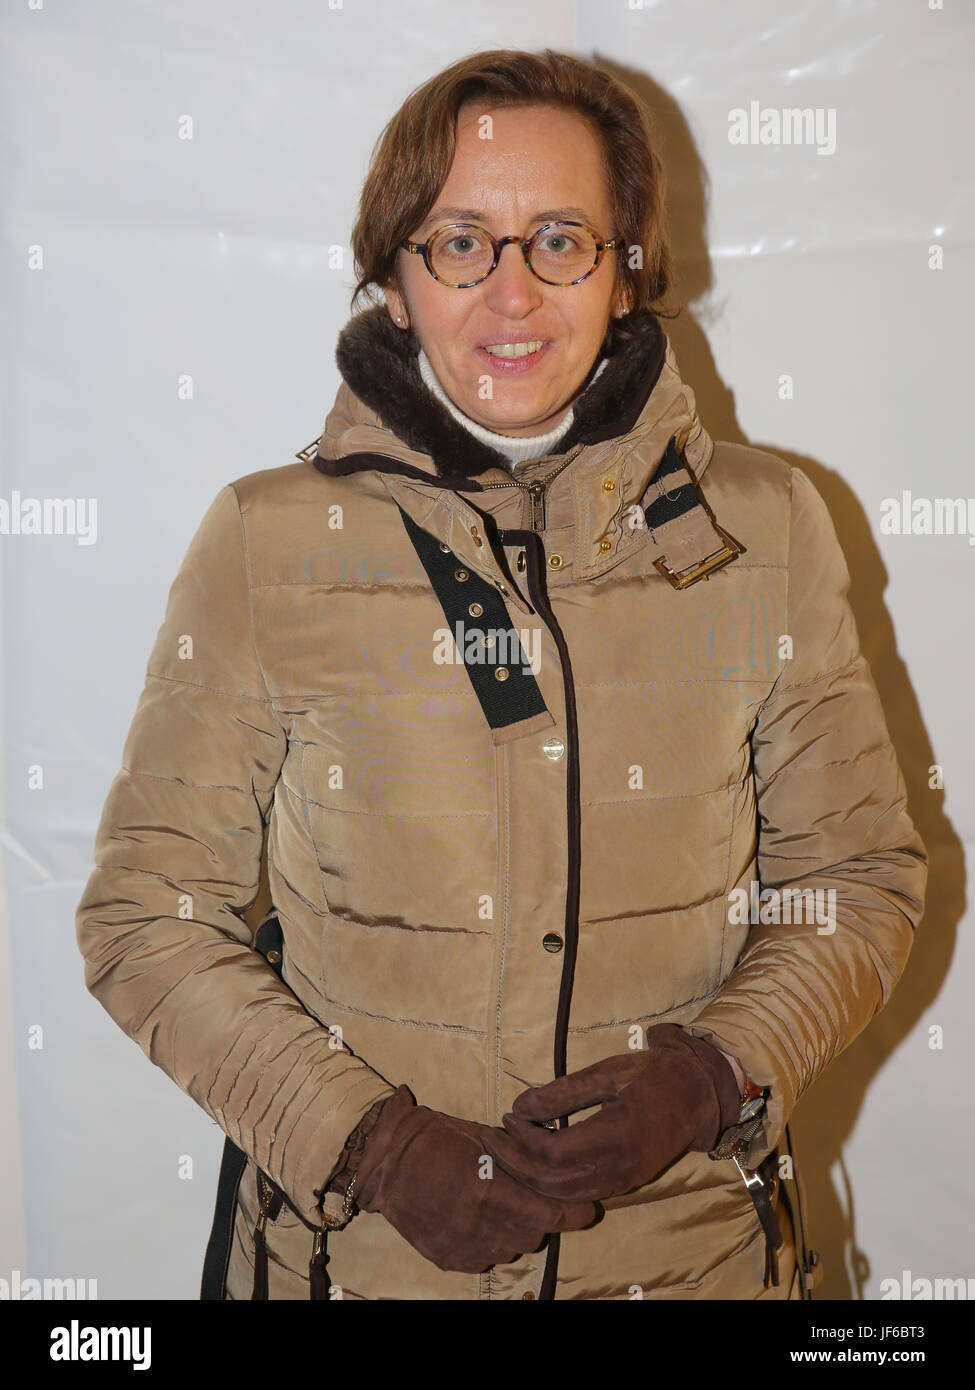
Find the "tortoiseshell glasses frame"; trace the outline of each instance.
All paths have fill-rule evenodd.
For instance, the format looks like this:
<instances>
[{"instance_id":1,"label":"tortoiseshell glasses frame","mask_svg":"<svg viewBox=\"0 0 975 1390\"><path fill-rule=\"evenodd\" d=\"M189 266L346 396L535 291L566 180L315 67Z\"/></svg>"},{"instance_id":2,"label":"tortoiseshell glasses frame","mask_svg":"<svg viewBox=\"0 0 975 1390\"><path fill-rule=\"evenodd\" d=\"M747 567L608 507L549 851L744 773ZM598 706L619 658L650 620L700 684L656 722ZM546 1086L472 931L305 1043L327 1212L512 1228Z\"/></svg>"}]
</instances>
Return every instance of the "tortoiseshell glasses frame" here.
<instances>
[{"instance_id":1,"label":"tortoiseshell glasses frame","mask_svg":"<svg viewBox=\"0 0 975 1390\"><path fill-rule=\"evenodd\" d=\"M398 245L410 253L421 255L428 272L438 282L452 288L469 288L483 283L497 267L503 248L510 243L520 246L526 264L533 275L545 284L567 286L581 283L597 269L606 251L620 248L621 238L603 240L593 228L582 222L568 220L545 224L528 237L522 238L512 235L499 239L494 237L484 228L472 223L447 223L433 231L425 242L403 241ZM594 262L585 273L569 281L551 281L538 274L530 259L536 241L544 233L559 227L578 227L586 231L594 242ZM434 270L429 257L429 248L442 233L454 229L470 229L481 233L493 248L493 262L485 274L474 280L458 283L445 279Z\"/></svg>"}]
</instances>

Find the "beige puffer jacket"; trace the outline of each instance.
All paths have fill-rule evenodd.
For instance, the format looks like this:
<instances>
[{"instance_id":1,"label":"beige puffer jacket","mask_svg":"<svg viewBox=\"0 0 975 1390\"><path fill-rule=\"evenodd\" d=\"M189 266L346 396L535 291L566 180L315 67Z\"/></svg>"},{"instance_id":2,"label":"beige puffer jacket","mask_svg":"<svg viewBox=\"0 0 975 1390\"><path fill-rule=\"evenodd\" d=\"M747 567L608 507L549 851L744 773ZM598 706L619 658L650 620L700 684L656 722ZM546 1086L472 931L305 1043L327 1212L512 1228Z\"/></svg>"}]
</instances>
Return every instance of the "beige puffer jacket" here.
<instances>
[{"instance_id":1,"label":"beige puffer jacket","mask_svg":"<svg viewBox=\"0 0 975 1390\"><path fill-rule=\"evenodd\" d=\"M728 1051L770 1095L763 1124L743 1155L751 1167L778 1148L796 1100L885 1004L904 968L923 906L928 857L906 809L905 787L847 599L848 573L827 509L806 474L764 451L710 440L657 321L649 319L576 403L576 419L558 454L510 470L430 395L416 371L416 343L377 308L355 317L340 337L341 386L321 439L290 465L249 473L216 493L174 582L122 760L98 827L93 871L76 915L87 986L127 1035L217 1122L249 1157L235 1201L224 1297L251 1298L258 1165L313 1227L348 1134L377 1101L405 1082L424 1106L495 1125L520 1091L629 1048L650 1024L671 1020ZM798 1298L787 1181L772 1188L784 1242L777 1284L766 1284L764 1232L735 1162L691 1152L649 1185L609 1202L599 1223L479 1275L442 1271L416 1252L381 1215L361 1212L328 1239L333 1296L364 1299ZM308 1298L310 1231L287 1206L267 1227L271 1298ZM251 945L265 848L268 898L285 931L281 981ZM763 892L787 886L821 891L814 920ZM674 579L717 551L722 564L681 588Z\"/></svg>"}]
</instances>

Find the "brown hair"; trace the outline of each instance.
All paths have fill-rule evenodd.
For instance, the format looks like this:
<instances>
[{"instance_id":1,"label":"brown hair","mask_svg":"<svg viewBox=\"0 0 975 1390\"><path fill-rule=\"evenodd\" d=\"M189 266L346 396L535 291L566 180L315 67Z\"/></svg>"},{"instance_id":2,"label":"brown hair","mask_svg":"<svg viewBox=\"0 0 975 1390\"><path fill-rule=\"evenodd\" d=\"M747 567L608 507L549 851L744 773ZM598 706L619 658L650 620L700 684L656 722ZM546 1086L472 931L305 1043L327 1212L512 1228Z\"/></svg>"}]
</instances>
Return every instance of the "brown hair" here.
<instances>
[{"instance_id":1,"label":"brown hair","mask_svg":"<svg viewBox=\"0 0 975 1390\"><path fill-rule=\"evenodd\" d=\"M513 50L487 50L463 58L412 91L378 138L363 188L351 241L358 278L352 298L352 309L369 285L396 285L397 248L427 216L447 178L454 155L457 114L464 103L479 99L494 107L543 104L571 109L590 121L602 141L607 157L607 184L616 227L624 245L616 255L618 293L630 297L630 313L657 308L671 287L672 267L664 220L662 167L656 153L650 112L642 101L606 71L593 64L547 48L541 53ZM629 337L626 316L610 321L617 334ZM629 266L632 247L641 247L643 266Z\"/></svg>"}]
</instances>

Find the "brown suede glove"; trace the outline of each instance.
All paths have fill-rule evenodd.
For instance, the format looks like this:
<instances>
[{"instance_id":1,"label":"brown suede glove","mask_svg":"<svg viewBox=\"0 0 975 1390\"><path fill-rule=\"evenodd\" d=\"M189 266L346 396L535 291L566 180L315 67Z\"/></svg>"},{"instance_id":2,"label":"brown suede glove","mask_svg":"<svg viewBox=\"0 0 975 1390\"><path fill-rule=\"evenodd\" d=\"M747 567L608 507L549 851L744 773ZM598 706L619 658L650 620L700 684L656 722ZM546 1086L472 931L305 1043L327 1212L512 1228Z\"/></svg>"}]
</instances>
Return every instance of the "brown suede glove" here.
<instances>
[{"instance_id":1,"label":"brown suede glove","mask_svg":"<svg viewBox=\"0 0 975 1390\"><path fill-rule=\"evenodd\" d=\"M384 1097L371 1108L348 1137L336 1168L323 1189L327 1192L338 1192L344 1196L351 1180L357 1172L366 1142L376 1124L383 1109L392 1097Z\"/></svg>"},{"instance_id":2,"label":"brown suede glove","mask_svg":"<svg viewBox=\"0 0 975 1390\"><path fill-rule=\"evenodd\" d=\"M687 1151L710 1151L722 1131L737 1122L740 1106L739 1089L729 1062L716 1048L673 1024L661 1024L646 1030L648 1049L614 1056L519 1095L503 1119L504 1130L490 1130L484 1143L504 1171L541 1193L568 1199L597 1201L620 1195L650 1182ZM599 1111L582 1121L556 1131L537 1123L602 1103Z\"/></svg>"},{"instance_id":3,"label":"brown suede glove","mask_svg":"<svg viewBox=\"0 0 975 1390\"><path fill-rule=\"evenodd\" d=\"M584 1228L598 1216L593 1201L549 1198L518 1183L488 1160L487 1139L503 1131L418 1106L409 1088L403 1084L384 1104L366 1144L357 1172L355 1201L363 1211L380 1212L413 1247L440 1269L475 1273L538 1249L548 1233Z\"/></svg>"}]
</instances>

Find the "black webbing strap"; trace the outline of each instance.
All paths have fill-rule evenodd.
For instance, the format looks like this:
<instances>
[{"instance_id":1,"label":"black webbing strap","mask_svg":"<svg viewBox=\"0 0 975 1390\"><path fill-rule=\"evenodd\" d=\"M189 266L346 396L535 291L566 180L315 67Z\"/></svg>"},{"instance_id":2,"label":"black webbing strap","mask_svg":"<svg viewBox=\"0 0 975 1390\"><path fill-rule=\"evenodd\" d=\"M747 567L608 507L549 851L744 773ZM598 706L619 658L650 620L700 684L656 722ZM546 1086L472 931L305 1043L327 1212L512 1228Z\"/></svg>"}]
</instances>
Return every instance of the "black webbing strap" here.
<instances>
[{"instance_id":1,"label":"black webbing strap","mask_svg":"<svg viewBox=\"0 0 975 1390\"><path fill-rule=\"evenodd\" d=\"M231 1253L239 1184L246 1167L247 1155L226 1135L219 1175L213 1222L204 1259L200 1297L200 1301L224 1301L227 1272ZM270 916L260 925L255 938L256 949L266 958L272 950L276 952L276 958L269 961L280 979L282 963L283 933L277 916Z\"/></svg>"},{"instance_id":2,"label":"black webbing strap","mask_svg":"<svg viewBox=\"0 0 975 1390\"><path fill-rule=\"evenodd\" d=\"M474 571L467 569L449 549L444 551L436 538L422 528L400 507L405 527L439 601L451 633L455 637L459 623L463 634L475 629L495 637L495 645L484 647L482 661L467 660L468 641L458 642L458 651L489 726L493 729L506 727L542 713L547 709L533 673L528 665L516 630L512 628L503 599L494 587ZM497 661L498 638L504 632L504 662ZM499 680L494 673L500 669L507 669L507 678ZM470 604L481 610L474 615L469 612Z\"/></svg>"},{"instance_id":3,"label":"black webbing strap","mask_svg":"<svg viewBox=\"0 0 975 1390\"><path fill-rule=\"evenodd\" d=\"M653 529L675 519L700 504L698 495L685 464L676 448L675 437L670 438L663 458L653 478L654 483L663 482L674 474L672 491L659 494L644 511L648 528Z\"/></svg>"}]
</instances>

